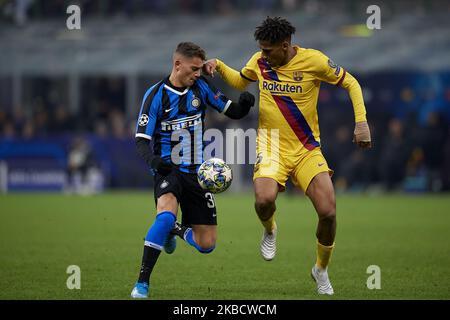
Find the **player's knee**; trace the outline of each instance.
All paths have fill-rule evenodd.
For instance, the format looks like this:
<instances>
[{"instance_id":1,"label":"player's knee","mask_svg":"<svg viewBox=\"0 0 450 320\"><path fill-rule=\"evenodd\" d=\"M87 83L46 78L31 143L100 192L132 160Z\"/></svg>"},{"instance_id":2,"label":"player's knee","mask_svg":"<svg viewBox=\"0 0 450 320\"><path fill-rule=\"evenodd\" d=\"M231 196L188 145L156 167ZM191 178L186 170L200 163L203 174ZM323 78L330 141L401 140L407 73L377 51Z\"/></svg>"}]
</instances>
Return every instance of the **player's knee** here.
<instances>
[{"instance_id":1,"label":"player's knee","mask_svg":"<svg viewBox=\"0 0 450 320\"><path fill-rule=\"evenodd\" d=\"M260 214L269 213L271 214L272 209L274 209L275 203L275 196L273 196L269 194L256 194L255 203L255 208L259 215ZM266 218L270 218L270 215L269 217Z\"/></svg>"},{"instance_id":2,"label":"player's knee","mask_svg":"<svg viewBox=\"0 0 450 320\"><path fill-rule=\"evenodd\" d=\"M159 212L164 211L171 211L175 212L178 205L177 199L173 193L166 193L158 198L157 203L157 209Z\"/></svg>"},{"instance_id":3,"label":"player's knee","mask_svg":"<svg viewBox=\"0 0 450 320\"><path fill-rule=\"evenodd\" d=\"M318 213L321 220L334 221L336 218L336 204L334 199L330 199L327 201L322 202L320 206L318 208Z\"/></svg>"}]
</instances>

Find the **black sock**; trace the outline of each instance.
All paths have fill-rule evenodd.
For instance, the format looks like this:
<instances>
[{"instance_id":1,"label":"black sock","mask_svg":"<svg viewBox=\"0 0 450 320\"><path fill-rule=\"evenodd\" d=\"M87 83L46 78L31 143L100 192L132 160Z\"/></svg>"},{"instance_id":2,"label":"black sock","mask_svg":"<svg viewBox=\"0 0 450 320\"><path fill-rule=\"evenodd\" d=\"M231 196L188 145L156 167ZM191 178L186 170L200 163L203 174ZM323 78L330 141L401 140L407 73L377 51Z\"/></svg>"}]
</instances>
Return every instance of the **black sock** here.
<instances>
[{"instance_id":1,"label":"black sock","mask_svg":"<svg viewBox=\"0 0 450 320\"><path fill-rule=\"evenodd\" d=\"M144 250L143 254L142 263L139 276L138 282L144 282L149 283L149 279L152 271L161 252L160 250L148 246L144 246Z\"/></svg>"},{"instance_id":2,"label":"black sock","mask_svg":"<svg viewBox=\"0 0 450 320\"><path fill-rule=\"evenodd\" d=\"M176 223L174 228L172 229L170 233L173 234L177 235L182 239L184 240L184 235L188 227L180 225L179 223Z\"/></svg>"}]
</instances>

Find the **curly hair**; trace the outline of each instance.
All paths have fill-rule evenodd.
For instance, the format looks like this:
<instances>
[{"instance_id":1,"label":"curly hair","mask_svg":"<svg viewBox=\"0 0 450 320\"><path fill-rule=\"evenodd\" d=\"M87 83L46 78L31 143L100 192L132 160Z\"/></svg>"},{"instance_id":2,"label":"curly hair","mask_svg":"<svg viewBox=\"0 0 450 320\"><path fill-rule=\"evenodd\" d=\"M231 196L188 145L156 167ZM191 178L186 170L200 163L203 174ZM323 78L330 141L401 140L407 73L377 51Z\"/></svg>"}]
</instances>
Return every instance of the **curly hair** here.
<instances>
[{"instance_id":1,"label":"curly hair","mask_svg":"<svg viewBox=\"0 0 450 320\"><path fill-rule=\"evenodd\" d=\"M268 41L273 44L278 43L291 38L291 35L295 33L296 29L287 20L280 17L268 17L263 21L261 25L257 27L255 32L254 37L256 41Z\"/></svg>"}]
</instances>

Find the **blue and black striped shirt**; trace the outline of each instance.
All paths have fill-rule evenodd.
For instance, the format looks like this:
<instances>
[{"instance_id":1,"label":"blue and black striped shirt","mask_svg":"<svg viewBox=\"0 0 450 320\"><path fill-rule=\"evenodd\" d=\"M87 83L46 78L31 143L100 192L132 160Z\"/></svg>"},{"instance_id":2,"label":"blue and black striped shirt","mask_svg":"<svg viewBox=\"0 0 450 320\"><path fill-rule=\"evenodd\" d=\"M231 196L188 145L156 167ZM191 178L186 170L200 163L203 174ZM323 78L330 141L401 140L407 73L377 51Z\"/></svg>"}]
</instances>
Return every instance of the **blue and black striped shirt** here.
<instances>
[{"instance_id":1,"label":"blue and black striped shirt","mask_svg":"<svg viewBox=\"0 0 450 320\"><path fill-rule=\"evenodd\" d=\"M203 77L196 80L193 86L182 89L174 87L167 77L147 90L143 99L136 127L136 137L142 137L153 141L153 154L160 156L166 162L170 162L178 166L180 171L195 173L198 167L203 161L203 152L204 148L203 137L205 112L207 105L224 114L232 102Z\"/></svg>"}]
</instances>

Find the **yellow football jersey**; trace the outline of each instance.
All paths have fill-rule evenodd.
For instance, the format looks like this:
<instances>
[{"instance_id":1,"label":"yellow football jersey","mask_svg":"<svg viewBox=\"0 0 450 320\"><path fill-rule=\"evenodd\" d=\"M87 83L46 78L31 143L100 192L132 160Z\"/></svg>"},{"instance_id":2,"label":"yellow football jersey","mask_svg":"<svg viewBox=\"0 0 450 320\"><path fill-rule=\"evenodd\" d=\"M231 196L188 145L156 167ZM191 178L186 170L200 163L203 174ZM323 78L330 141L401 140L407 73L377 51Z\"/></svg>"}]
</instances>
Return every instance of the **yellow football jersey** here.
<instances>
[{"instance_id":1,"label":"yellow football jersey","mask_svg":"<svg viewBox=\"0 0 450 320\"><path fill-rule=\"evenodd\" d=\"M273 129L279 129L279 152L284 155L299 155L320 146L320 136L317 107L320 86L321 80L338 86L344 79L347 72L343 69L318 50L302 48L293 46L297 53L287 64L277 68L273 68L261 57L261 52L256 52L241 71L241 77L251 81L259 81L260 97L259 122L259 129L265 129L269 132ZM258 135L258 149L271 143L271 136L267 133L263 135Z\"/></svg>"}]
</instances>

